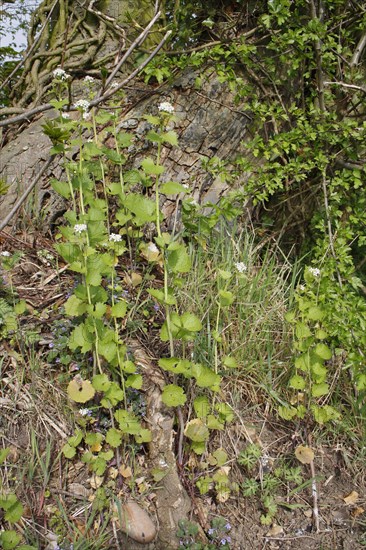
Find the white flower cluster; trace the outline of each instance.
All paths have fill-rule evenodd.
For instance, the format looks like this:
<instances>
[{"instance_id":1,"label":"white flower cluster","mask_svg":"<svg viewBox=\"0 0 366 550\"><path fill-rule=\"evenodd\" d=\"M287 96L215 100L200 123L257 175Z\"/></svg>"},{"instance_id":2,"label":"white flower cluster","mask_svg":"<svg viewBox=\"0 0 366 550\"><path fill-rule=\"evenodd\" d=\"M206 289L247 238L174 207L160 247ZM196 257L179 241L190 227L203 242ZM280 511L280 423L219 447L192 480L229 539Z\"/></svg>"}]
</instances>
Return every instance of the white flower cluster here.
<instances>
[{"instance_id":1,"label":"white flower cluster","mask_svg":"<svg viewBox=\"0 0 366 550\"><path fill-rule=\"evenodd\" d=\"M74 227L74 232L77 234L83 233L82 232L87 230L87 225L85 224L76 224Z\"/></svg>"},{"instance_id":2,"label":"white flower cluster","mask_svg":"<svg viewBox=\"0 0 366 550\"><path fill-rule=\"evenodd\" d=\"M122 236L119 234L111 233L109 236L109 241L114 242L121 242L122 240Z\"/></svg>"},{"instance_id":3,"label":"white flower cluster","mask_svg":"<svg viewBox=\"0 0 366 550\"><path fill-rule=\"evenodd\" d=\"M84 82L88 83L92 83L96 80L91 76L87 75L84 79Z\"/></svg>"},{"instance_id":4,"label":"white flower cluster","mask_svg":"<svg viewBox=\"0 0 366 550\"><path fill-rule=\"evenodd\" d=\"M110 88L117 88L119 86L119 82L117 81L113 81L110 86Z\"/></svg>"},{"instance_id":5,"label":"white flower cluster","mask_svg":"<svg viewBox=\"0 0 366 550\"><path fill-rule=\"evenodd\" d=\"M237 270L239 273L243 273L247 271L247 266L243 262L234 263Z\"/></svg>"},{"instance_id":6,"label":"white flower cluster","mask_svg":"<svg viewBox=\"0 0 366 550\"><path fill-rule=\"evenodd\" d=\"M87 100L81 99L82 100L78 100L74 105L74 106L76 109L80 109L84 111L85 112L89 110L90 104Z\"/></svg>"},{"instance_id":7,"label":"white flower cluster","mask_svg":"<svg viewBox=\"0 0 366 550\"><path fill-rule=\"evenodd\" d=\"M70 75L66 73L63 69L59 68L56 68L53 72L53 77L56 79L64 81L71 77L70 76Z\"/></svg>"},{"instance_id":8,"label":"white flower cluster","mask_svg":"<svg viewBox=\"0 0 366 550\"><path fill-rule=\"evenodd\" d=\"M8 251L2 251L1 254L1 256L6 257L10 257L11 255L12 254Z\"/></svg>"},{"instance_id":9,"label":"white flower cluster","mask_svg":"<svg viewBox=\"0 0 366 550\"><path fill-rule=\"evenodd\" d=\"M162 102L158 107L159 111L170 113L170 114L174 112L174 107L168 102Z\"/></svg>"},{"instance_id":10,"label":"white flower cluster","mask_svg":"<svg viewBox=\"0 0 366 550\"><path fill-rule=\"evenodd\" d=\"M309 273L311 273L315 278L319 277L321 273L320 269L316 268L314 268L310 267L309 269Z\"/></svg>"}]
</instances>

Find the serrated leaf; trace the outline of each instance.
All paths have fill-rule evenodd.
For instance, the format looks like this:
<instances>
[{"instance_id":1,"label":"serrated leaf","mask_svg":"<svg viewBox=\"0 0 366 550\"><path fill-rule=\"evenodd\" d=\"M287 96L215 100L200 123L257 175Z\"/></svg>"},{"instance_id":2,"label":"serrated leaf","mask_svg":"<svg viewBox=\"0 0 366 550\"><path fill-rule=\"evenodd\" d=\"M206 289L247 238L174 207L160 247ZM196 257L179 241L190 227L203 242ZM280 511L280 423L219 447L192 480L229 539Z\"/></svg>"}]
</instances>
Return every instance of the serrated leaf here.
<instances>
[{"instance_id":1,"label":"serrated leaf","mask_svg":"<svg viewBox=\"0 0 366 550\"><path fill-rule=\"evenodd\" d=\"M69 384L67 389L67 393L70 399L78 403L84 403L88 401L93 398L95 394L95 390L89 380L83 380L79 377L72 379Z\"/></svg>"},{"instance_id":2,"label":"serrated leaf","mask_svg":"<svg viewBox=\"0 0 366 550\"><path fill-rule=\"evenodd\" d=\"M211 388L215 387L219 385L221 381L221 377L215 373L212 369L204 365L198 364L194 364L192 368L192 374L196 380L198 386L203 388L208 387L206 388Z\"/></svg>"},{"instance_id":3,"label":"serrated leaf","mask_svg":"<svg viewBox=\"0 0 366 550\"><path fill-rule=\"evenodd\" d=\"M173 146L178 146L178 138L176 132L175 132L172 130L169 131L161 134L161 138L162 138L164 142L168 143Z\"/></svg>"},{"instance_id":4,"label":"serrated leaf","mask_svg":"<svg viewBox=\"0 0 366 550\"><path fill-rule=\"evenodd\" d=\"M190 257L187 252L185 246L181 244L177 246L177 243L174 243L174 248L170 245L168 248L167 256L167 260L169 268L173 273L186 273L190 271L191 267L191 261Z\"/></svg>"},{"instance_id":5,"label":"serrated leaf","mask_svg":"<svg viewBox=\"0 0 366 550\"><path fill-rule=\"evenodd\" d=\"M224 356L222 361L224 366L228 368L233 368L233 369L238 367L238 363L234 357L228 356Z\"/></svg>"},{"instance_id":6,"label":"serrated leaf","mask_svg":"<svg viewBox=\"0 0 366 550\"><path fill-rule=\"evenodd\" d=\"M65 457L69 459L71 459L76 455L76 451L75 447L71 446L67 443L62 447L62 452Z\"/></svg>"},{"instance_id":7,"label":"serrated leaf","mask_svg":"<svg viewBox=\"0 0 366 550\"><path fill-rule=\"evenodd\" d=\"M320 357L325 360L327 360L331 359L332 355L332 353L329 347L326 345L322 343L318 343L320 344L317 344L314 351L315 351L316 355Z\"/></svg>"},{"instance_id":8,"label":"serrated leaf","mask_svg":"<svg viewBox=\"0 0 366 550\"><path fill-rule=\"evenodd\" d=\"M324 311L320 308L317 306L311 306L308 311L307 313L307 317L310 319L315 321L323 319L324 315Z\"/></svg>"},{"instance_id":9,"label":"serrated leaf","mask_svg":"<svg viewBox=\"0 0 366 550\"><path fill-rule=\"evenodd\" d=\"M89 432L85 435L84 439L86 444L90 446L94 446L99 445L104 439L104 435L99 432Z\"/></svg>"},{"instance_id":10,"label":"serrated leaf","mask_svg":"<svg viewBox=\"0 0 366 550\"><path fill-rule=\"evenodd\" d=\"M141 163L141 165L143 169L147 175L159 175L163 174L165 170L164 166L153 163L155 162L150 157L146 157Z\"/></svg>"},{"instance_id":11,"label":"serrated leaf","mask_svg":"<svg viewBox=\"0 0 366 550\"><path fill-rule=\"evenodd\" d=\"M294 388L292 389L302 390L304 389L306 384L305 379L298 375L294 375L290 380L289 383L289 387Z\"/></svg>"},{"instance_id":12,"label":"serrated leaf","mask_svg":"<svg viewBox=\"0 0 366 550\"><path fill-rule=\"evenodd\" d=\"M17 531L11 530L6 530L1 532L0 533L0 537L1 547L5 550L11 550L15 548L19 543L21 539L20 535L15 532Z\"/></svg>"},{"instance_id":13,"label":"serrated leaf","mask_svg":"<svg viewBox=\"0 0 366 550\"><path fill-rule=\"evenodd\" d=\"M329 386L327 383L323 382L324 383L314 384L313 384L311 389L311 393L313 397L320 397L329 393Z\"/></svg>"},{"instance_id":14,"label":"serrated leaf","mask_svg":"<svg viewBox=\"0 0 366 550\"><path fill-rule=\"evenodd\" d=\"M55 179L52 179L50 183L53 190L61 196L66 199L70 199L71 193L70 186L68 182L59 181Z\"/></svg>"},{"instance_id":15,"label":"serrated leaf","mask_svg":"<svg viewBox=\"0 0 366 550\"><path fill-rule=\"evenodd\" d=\"M206 424L199 418L195 418L197 419L190 420L186 425L184 432L185 436L194 442L203 442L208 440L210 432Z\"/></svg>"},{"instance_id":16,"label":"serrated leaf","mask_svg":"<svg viewBox=\"0 0 366 550\"><path fill-rule=\"evenodd\" d=\"M120 446L122 441L122 432L114 428L111 428L107 431L106 436L106 441L111 447L115 448Z\"/></svg>"},{"instance_id":17,"label":"serrated leaf","mask_svg":"<svg viewBox=\"0 0 366 550\"><path fill-rule=\"evenodd\" d=\"M134 437L136 441L138 444L147 443L152 441L152 434L150 430L145 428L142 428L139 433L134 435Z\"/></svg>"},{"instance_id":18,"label":"serrated leaf","mask_svg":"<svg viewBox=\"0 0 366 550\"><path fill-rule=\"evenodd\" d=\"M79 324L72 332L69 338L69 348L74 351L80 346L82 353L86 353L91 350L93 346L93 342L92 337L86 327L84 323Z\"/></svg>"},{"instance_id":19,"label":"serrated leaf","mask_svg":"<svg viewBox=\"0 0 366 550\"><path fill-rule=\"evenodd\" d=\"M108 374L98 374L94 376L93 375L92 384L93 386L96 391L105 392L110 388L111 384L111 383L107 375Z\"/></svg>"},{"instance_id":20,"label":"serrated leaf","mask_svg":"<svg viewBox=\"0 0 366 550\"><path fill-rule=\"evenodd\" d=\"M198 417L203 419L207 417L210 411L211 407L208 398L205 396L200 396L196 398L195 399L193 403L194 410L197 416Z\"/></svg>"},{"instance_id":21,"label":"serrated leaf","mask_svg":"<svg viewBox=\"0 0 366 550\"><path fill-rule=\"evenodd\" d=\"M228 456L226 452L223 448L219 448L213 453L212 454L212 455L216 461L217 466L220 467L224 465L227 462Z\"/></svg>"},{"instance_id":22,"label":"serrated leaf","mask_svg":"<svg viewBox=\"0 0 366 550\"><path fill-rule=\"evenodd\" d=\"M223 430L224 428L224 423L220 421L217 417L211 414L210 413L207 417L207 427L210 429Z\"/></svg>"},{"instance_id":23,"label":"serrated leaf","mask_svg":"<svg viewBox=\"0 0 366 550\"><path fill-rule=\"evenodd\" d=\"M119 301L111 307L110 312L112 317L117 318L124 318L126 314L127 310L127 302L125 301Z\"/></svg>"},{"instance_id":24,"label":"serrated leaf","mask_svg":"<svg viewBox=\"0 0 366 550\"><path fill-rule=\"evenodd\" d=\"M174 406L179 406L184 405L187 399L183 389L173 384L171 384L164 387L162 394L162 400L165 405L173 407Z\"/></svg>"},{"instance_id":25,"label":"serrated leaf","mask_svg":"<svg viewBox=\"0 0 366 550\"><path fill-rule=\"evenodd\" d=\"M298 323L296 324L295 333L297 338L300 339L304 339L310 337L312 334L308 326L304 323Z\"/></svg>"},{"instance_id":26,"label":"serrated leaf","mask_svg":"<svg viewBox=\"0 0 366 550\"><path fill-rule=\"evenodd\" d=\"M68 299L64 304L65 312L67 315L72 317L81 315L86 311L86 307L87 305L73 294Z\"/></svg>"},{"instance_id":27,"label":"serrated leaf","mask_svg":"<svg viewBox=\"0 0 366 550\"><path fill-rule=\"evenodd\" d=\"M181 184L177 182L173 181L169 181L165 183L160 185L160 192L166 195L174 195L182 193L186 193L190 191Z\"/></svg>"},{"instance_id":28,"label":"serrated leaf","mask_svg":"<svg viewBox=\"0 0 366 550\"><path fill-rule=\"evenodd\" d=\"M219 300L222 307L227 307L229 306L234 302L235 298L234 294L231 292L230 291L220 290L218 294L219 296Z\"/></svg>"},{"instance_id":29,"label":"serrated leaf","mask_svg":"<svg viewBox=\"0 0 366 550\"><path fill-rule=\"evenodd\" d=\"M142 388L143 380L141 375L139 374L133 374L129 376L128 376L126 380L125 385L126 387L130 387L136 389L140 389Z\"/></svg>"},{"instance_id":30,"label":"serrated leaf","mask_svg":"<svg viewBox=\"0 0 366 550\"><path fill-rule=\"evenodd\" d=\"M10 523L15 523L19 521L23 513L23 507L20 501L18 500L16 494L11 493L5 496L5 506L4 503L4 499L2 502L2 507L5 511L4 519Z\"/></svg>"},{"instance_id":31,"label":"serrated leaf","mask_svg":"<svg viewBox=\"0 0 366 550\"><path fill-rule=\"evenodd\" d=\"M193 314L188 312L186 312L180 317L181 325L184 329L189 331L192 332L197 332L201 330L202 328L202 324L199 318Z\"/></svg>"}]
</instances>

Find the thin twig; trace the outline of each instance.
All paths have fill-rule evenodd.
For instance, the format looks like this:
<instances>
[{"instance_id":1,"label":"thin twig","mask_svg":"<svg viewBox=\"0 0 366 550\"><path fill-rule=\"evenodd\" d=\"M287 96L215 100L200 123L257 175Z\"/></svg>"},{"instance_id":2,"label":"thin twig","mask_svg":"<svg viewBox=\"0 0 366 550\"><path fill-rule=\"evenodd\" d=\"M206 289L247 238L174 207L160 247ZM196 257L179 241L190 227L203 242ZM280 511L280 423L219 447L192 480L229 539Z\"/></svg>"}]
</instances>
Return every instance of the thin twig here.
<instances>
[{"instance_id":1,"label":"thin twig","mask_svg":"<svg viewBox=\"0 0 366 550\"><path fill-rule=\"evenodd\" d=\"M24 202L28 196L34 188L42 176L50 166L54 158L53 154L43 166L27 188L22 195L18 200L4 220L0 222L0 231L5 228L18 210Z\"/></svg>"},{"instance_id":2,"label":"thin twig","mask_svg":"<svg viewBox=\"0 0 366 550\"><path fill-rule=\"evenodd\" d=\"M310 465L311 474L312 478L312 486L313 508L313 519L316 532L317 533L319 533L320 529L319 520L318 497L317 485L316 480L314 462L314 460L311 460ZM308 442L310 448L311 446L311 435L308 436Z\"/></svg>"},{"instance_id":3,"label":"thin twig","mask_svg":"<svg viewBox=\"0 0 366 550\"><path fill-rule=\"evenodd\" d=\"M353 67L358 64L359 61L363 51L365 49L366 45L366 30L362 35L357 45L353 55L350 63L351 67Z\"/></svg>"},{"instance_id":4,"label":"thin twig","mask_svg":"<svg viewBox=\"0 0 366 550\"><path fill-rule=\"evenodd\" d=\"M337 85L345 88L352 89L357 91L361 91L364 93L366 93L366 87L359 86L351 84L348 84L344 82L340 81L324 81L324 85Z\"/></svg>"},{"instance_id":5,"label":"thin twig","mask_svg":"<svg viewBox=\"0 0 366 550\"><path fill-rule=\"evenodd\" d=\"M106 81L105 85L107 88L123 64L128 58L135 49L139 45L145 40L150 30L160 16L162 12L159 10L144 30L140 34L127 50L110 75ZM100 90L99 94L98 94L97 98L101 96L103 90Z\"/></svg>"},{"instance_id":6,"label":"thin twig","mask_svg":"<svg viewBox=\"0 0 366 550\"><path fill-rule=\"evenodd\" d=\"M181 407L177 407L177 413L179 425L179 430L178 451L178 462L179 466L183 466L183 449L184 427L184 421Z\"/></svg>"}]
</instances>

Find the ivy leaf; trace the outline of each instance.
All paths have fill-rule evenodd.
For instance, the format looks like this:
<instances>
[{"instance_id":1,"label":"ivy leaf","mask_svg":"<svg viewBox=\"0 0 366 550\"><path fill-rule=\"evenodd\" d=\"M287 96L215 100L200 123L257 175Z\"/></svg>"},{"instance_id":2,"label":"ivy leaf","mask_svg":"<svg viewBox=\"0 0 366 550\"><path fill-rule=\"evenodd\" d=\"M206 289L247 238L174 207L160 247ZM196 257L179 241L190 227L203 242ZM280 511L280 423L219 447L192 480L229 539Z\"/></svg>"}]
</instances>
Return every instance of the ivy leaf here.
<instances>
[{"instance_id":1,"label":"ivy leaf","mask_svg":"<svg viewBox=\"0 0 366 550\"><path fill-rule=\"evenodd\" d=\"M162 394L162 400L165 405L173 407L174 406L179 406L184 405L187 399L183 389L173 384L171 384L164 387Z\"/></svg>"},{"instance_id":2,"label":"ivy leaf","mask_svg":"<svg viewBox=\"0 0 366 550\"><path fill-rule=\"evenodd\" d=\"M122 441L122 433L121 431L114 428L110 428L107 432L106 437L106 441L111 447L116 448L120 446Z\"/></svg>"},{"instance_id":3,"label":"ivy leaf","mask_svg":"<svg viewBox=\"0 0 366 550\"><path fill-rule=\"evenodd\" d=\"M78 376L73 379L69 384L67 389L67 393L70 399L78 403L84 403L88 401L93 398L95 394L95 390L89 380L83 380Z\"/></svg>"}]
</instances>

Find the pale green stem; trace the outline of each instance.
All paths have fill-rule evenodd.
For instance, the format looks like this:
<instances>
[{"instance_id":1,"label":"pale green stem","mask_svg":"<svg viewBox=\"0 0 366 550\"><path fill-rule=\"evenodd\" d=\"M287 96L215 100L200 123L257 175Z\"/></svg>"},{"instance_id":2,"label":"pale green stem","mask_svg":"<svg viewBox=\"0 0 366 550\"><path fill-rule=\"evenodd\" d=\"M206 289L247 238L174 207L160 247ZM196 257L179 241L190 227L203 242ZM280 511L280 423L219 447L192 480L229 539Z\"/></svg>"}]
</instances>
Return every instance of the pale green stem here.
<instances>
[{"instance_id":1,"label":"pale green stem","mask_svg":"<svg viewBox=\"0 0 366 550\"><path fill-rule=\"evenodd\" d=\"M120 371L120 377L123 391L124 395L124 399L125 409L127 409L127 402L125 384L124 376L122 366L122 362L118 343L119 339L119 334L117 320L114 316L114 324L115 334L117 349L117 356L118 364ZM114 269L113 267L111 277L111 296L112 308L115 304L114 293ZM116 263L117 257L114 253L114 264Z\"/></svg>"}]
</instances>

